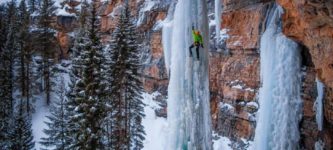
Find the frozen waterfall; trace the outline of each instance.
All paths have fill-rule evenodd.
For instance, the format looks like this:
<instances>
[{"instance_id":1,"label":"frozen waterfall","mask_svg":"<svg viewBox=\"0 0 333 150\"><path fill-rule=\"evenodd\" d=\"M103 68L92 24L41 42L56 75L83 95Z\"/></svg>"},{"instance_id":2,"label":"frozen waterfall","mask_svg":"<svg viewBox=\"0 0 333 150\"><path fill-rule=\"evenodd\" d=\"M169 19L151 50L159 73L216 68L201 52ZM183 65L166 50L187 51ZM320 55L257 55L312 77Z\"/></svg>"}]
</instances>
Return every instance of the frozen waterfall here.
<instances>
[{"instance_id":1,"label":"frozen waterfall","mask_svg":"<svg viewBox=\"0 0 333 150\"><path fill-rule=\"evenodd\" d=\"M262 36L260 46L261 76L262 86L259 93L259 101L260 107L258 112L257 123L255 138L255 150L294 150L298 148L298 143L300 138L298 125L301 118L302 111L301 107L302 103L300 96L301 81L300 80L300 55L299 46L294 42L283 35L281 30L281 17L282 9L278 6L275 5L268 17L266 25L266 30Z\"/></svg>"},{"instance_id":2,"label":"frozen waterfall","mask_svg":"<svg viewBox=\"0 0 333 150\"><path fill-rule=\"evenodd\" d=\"M173 13L165 20L163 30L163 41L166 64L170 75L170 78L168 90L168 120L169 128L168 143L165 147L166 150L212 150L211 131L211 123L209 97L208 62L208 27L207 8L205 0L178 0ZM193 41L191 35L191 26L193 25L201 31L204 41L204 49L200 47L200 61L196 61L196 55L193 57L189 57L189 47Z\"/></svg>"}]
</instances>

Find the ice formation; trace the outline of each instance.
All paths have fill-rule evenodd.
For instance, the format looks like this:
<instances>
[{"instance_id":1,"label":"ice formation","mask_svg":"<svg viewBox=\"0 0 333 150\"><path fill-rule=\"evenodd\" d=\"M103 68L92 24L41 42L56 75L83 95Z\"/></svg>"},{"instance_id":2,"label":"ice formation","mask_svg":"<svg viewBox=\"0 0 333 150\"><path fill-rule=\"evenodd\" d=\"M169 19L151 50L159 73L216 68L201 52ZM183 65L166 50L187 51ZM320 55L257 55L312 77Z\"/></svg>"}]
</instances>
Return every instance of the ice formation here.
<instances>
[{"instance_id":1,"label":"ice formation","mask_svg":"<svg viewBox=\"0 0 333 150\"><path fill-rule=\"evenodd\" d=\"M316 79L317 89L318 96L317 97L314 105L314 109L316 113L316 121L318 126L318 130L320 130L320 132L323 128L323 106L324 90L324 84L318 79Z\"/></svg>"},{"instance_id":2,"label":"ice formation","mask_svg":"<svg viewBox=\"0 0 333 150\"><path fill-rule=\"evenodd\" d=\"M266 30L261 39L260 57L261 65L261 76L262 86L259 93L259 107L255 139L255 150L278 150L282 149L287 150L292 150L297 149L298 143L300 138L298 125L301 118L302 110L301 111L302 102L300 96L300 89L301 85L300 78L300 54L298 45L294 42L283 35L281 29L281 15L282 11L280 6L274 6L269 15Z\"/></svg>"},{"instance_id":3,"label":"ice formation","mask_svg":"<svg viewBox=\"0 0 333 150\"><path fill-rule=\"evenodd\" d=\"M206 1L202 0L179 0L177 3L172 17L168 18L163 29L163 43L164 47L166 64L170 74L170 79L168 91L168 118L169 128L168 143L165 149L170 149L177 150L181 149L186 150L198 149L205 150L211 150L212 146L211 135L212 137L210 111L209 102L209 91L208 68L208 19ZM200 30L204 39L204 49L200 47L200 60L197 62L196 57L189 57L189 47L192 43L191 30L192 25L199 30Z\"/></svg>"}]
</instances>

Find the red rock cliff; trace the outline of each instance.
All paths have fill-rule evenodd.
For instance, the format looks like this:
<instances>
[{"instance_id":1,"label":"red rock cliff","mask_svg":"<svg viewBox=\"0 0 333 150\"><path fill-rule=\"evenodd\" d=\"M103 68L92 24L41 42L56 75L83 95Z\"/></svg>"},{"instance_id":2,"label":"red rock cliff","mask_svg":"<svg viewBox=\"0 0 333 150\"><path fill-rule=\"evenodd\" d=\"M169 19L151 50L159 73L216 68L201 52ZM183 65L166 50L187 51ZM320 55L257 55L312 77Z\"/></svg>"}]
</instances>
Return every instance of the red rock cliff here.
<instances>
[{"instance_id":1,"label":"red rock cliff","mask_svg":"<svg viewBox=\"0 0 333 150\"><path fill-rule=\"evenodd\" d=\"M309 135L305 135L305 139L309 139L311 137L323 140L325 143L325 149L333 149L333 85L333 15L333 1L311 0L276 0L284 8L283 21L283 33L287 36L306 46L306 47L311 55L311 58L314 64L314 72L319 79L326 85L324 103L324 131L320 132L316 131ZM304 110L310 112L311 110L311 103L310 106L305 105ZM304 142L309 146L314 142L308 140ZM303 118L309 117L306 112ZM308 128L305 125L304 128Z\"/></svg>"}]
</instances>

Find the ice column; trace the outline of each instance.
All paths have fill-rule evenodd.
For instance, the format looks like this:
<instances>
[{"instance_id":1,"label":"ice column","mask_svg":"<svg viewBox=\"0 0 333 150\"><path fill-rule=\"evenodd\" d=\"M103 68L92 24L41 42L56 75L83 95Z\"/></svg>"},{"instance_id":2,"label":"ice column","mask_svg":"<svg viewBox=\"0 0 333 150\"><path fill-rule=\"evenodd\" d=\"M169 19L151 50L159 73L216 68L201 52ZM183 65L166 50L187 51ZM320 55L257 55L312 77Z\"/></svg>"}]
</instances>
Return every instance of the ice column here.
<instances>
[{"instance_id":1,"label":"ice column","mask_svg":"<svg viewBox=\"0 0 333 150\"><path fill-rule=\"evenodd\" d=\"M163 43L166 56L165 57L166 63L169 70L170 77L168 91L168 118L169 128L168 143L164 148L168 150L193 150L211 150L212 148L211 135L211 124L209 98L208 61L208 27L207 8L205 0L178 0L172 18L169 18L163 28ZM204 41L204 48L200 48L200 61L196 60L196 57L189 57L189 48L193 41L192 42L191 28L192 26L201 31Z\"/></svg>"},{"instance_id":2,"label":"ice column","mask_svg":"<svg viewBox=\"0 0 333 150\"><path fill-rule=\"evenodd\" d=\"M257 125L255 135L255 150L293 150L297 149L298 143L300 138L298 125L301 118L302 111L301 110L302 102L300 96L300 89L301 85L300 78L300 54L298 45L294 42L283 35L281 31L281 15L282 9L278 6L272 7L272 10L267 19L268 21L266 30L262 36L260 45L261 77L262 86L259 92L259 102L260 106L257 118Z\"/></svg>"}]
</instances>

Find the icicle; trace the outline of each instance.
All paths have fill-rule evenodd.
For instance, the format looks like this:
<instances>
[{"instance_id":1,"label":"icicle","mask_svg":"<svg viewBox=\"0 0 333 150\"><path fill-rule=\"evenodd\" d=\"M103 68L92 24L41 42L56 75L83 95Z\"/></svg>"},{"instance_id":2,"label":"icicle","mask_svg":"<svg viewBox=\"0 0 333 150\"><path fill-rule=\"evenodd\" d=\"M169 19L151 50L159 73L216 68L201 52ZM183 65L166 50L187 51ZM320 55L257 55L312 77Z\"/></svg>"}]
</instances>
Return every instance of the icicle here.
<instances>
[{"instance_id":1,"label":"icicle","mask_svg":"<svg viewBox=\"0 0 333 150\"><path fill-rule=\"evenodd\" d=\"M162 36L163 50L164 54L164 58L167 71L169 76L170 76L170 70L171 52L171 43L172 37L173 19L175 6L174 1L172 4L171 2L169 9L167 18L163 21Z\"/></svg>"},{"instance_id":2,"label":"icicle","mask_svg":"<svg viewBox=\"0 0 333 150\"><path fill-rule=\"evenodd\" d=\"M316 79L317 89L317 91L318 95L314 104L314 108L313 108L316 113L316 121L318 126L318 130L321 131L323 128L323 106L324 90L324 84L318 79Z\"/></svg>"},{"instance_id":3,"label":"icicle","mask_svg":"<svg viewBox=\"0 0 333 150\"><path fill-rule=\"evenodd\" d=\"M221 6L220 1L222 0L215 0L215 13L216 29L216 42L218 43L220 38L220 34L221 26L220 28L221 20L221 12L222 14L221 10Z\"/></svg>"}]
</instances>

